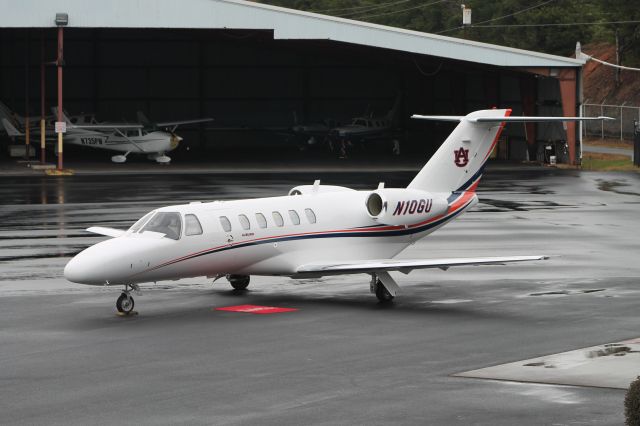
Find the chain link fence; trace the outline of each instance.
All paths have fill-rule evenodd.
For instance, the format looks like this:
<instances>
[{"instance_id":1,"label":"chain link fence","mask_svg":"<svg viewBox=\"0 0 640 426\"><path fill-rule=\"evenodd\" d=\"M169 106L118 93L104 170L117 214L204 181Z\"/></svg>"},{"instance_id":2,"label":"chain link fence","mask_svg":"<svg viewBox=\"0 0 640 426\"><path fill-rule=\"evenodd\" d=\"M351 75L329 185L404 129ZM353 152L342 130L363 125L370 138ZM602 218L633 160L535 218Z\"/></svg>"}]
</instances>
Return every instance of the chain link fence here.
<instances>
[{"instance_id":1,"label":"chain link fence","mask_svg":"<svg viewBox=\"0 0 640 426\"><path fill-rule=\"evenodd\" d=\"M594 104L585 103L582 107L582 116L588 117L603 116L613 117L617 121L585 122L582 123L582 131L583 137L594 137L625 140L633 140L634 134L634 121L640 121L640 107L620 105Z\"/></svg>"}]
</instances>

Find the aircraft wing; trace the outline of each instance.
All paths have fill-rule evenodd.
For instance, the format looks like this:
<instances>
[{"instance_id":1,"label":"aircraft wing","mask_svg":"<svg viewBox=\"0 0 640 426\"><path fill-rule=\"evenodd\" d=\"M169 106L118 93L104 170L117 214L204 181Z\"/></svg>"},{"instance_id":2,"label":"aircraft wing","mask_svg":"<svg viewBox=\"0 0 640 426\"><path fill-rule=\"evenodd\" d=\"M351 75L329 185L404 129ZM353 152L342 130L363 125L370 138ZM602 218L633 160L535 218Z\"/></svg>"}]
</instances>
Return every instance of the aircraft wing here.
<instances>
[{"instance_id":1,"label":"aircraft wing","mask_svg":"<svg viewBox=\"0 0 640 426\"><path fill-rule=\"evenodd\" d=\"M162 122L154 123L158 127L170 127L191 124L195 124L209 122L215 120L212 118L203 118L199 119L196 119L176 121Z\"/></svg>"},{"instance_id":2,"label":"aircraft wing","mask_svg":"<svg viewBox=\"0 0 640 426\"><path fill-rule=\"evenodd\" d=\"M422 259L418 260L404 259L390 259L355 261L338 261L334 263L326 263L322 264L318 263L303 265L297 268L296 272L299 274L311 275L315 276L345 274L368 273L372 273L384 271L399 271L406 274L416 269L438 268L444 270L456 266L483 265L500 265L515 262L542 260L548 259L548 256L508 256L506 257L466 258L432 259Z\"/></svg>"},{"instance_id":3,"label":"aircraft wing","mask_svg":"<svg viewBox=\"0 0 640 426\"><path fill-rule=\"evenodd\" d=\"M68 124L68 127L72 129L75 128L79 129L98 130L120 130L141 129L145 127L141 124L132 124L124 123L120 124L116 123L112 123L108 124L100 124L82 125L78 125Z\"/></svg>"},{"instance_id":4,"label":"aircraft wing","mask_svg":"<svg viewBox=\"0 0 640 426\"><path fill-rule=\"evenodd\" d=\"M126 231L112 228L104 227L91 227L86 229L86 231L106 236L113 237L118 237L126 233Z\"/></svg>"}]
</instances>

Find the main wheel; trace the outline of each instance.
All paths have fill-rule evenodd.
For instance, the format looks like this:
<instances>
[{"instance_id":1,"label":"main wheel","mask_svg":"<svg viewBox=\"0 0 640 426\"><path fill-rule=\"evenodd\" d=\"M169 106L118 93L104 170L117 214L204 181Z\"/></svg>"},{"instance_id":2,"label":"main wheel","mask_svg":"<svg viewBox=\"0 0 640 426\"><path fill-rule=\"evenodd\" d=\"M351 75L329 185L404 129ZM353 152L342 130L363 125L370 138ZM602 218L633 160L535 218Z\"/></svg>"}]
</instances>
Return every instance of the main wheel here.
<instances>
[{"instance_id":1,"label":"main wheel","mask_svg":"<svg viewBox=\"0 0 640 426\"><path fill-rule=\"evenodd\" d=\"M127 293L122 293L118 298L116 303L116 307L119 312L127 314L131 313L134 307L134 300L132 296L125 294Z\"/></svg>"},{"instance_id":2,"label":"main wheel","mask_svg":"<svg viewBox=\"0 0 640 426\"><path fill-rule=\"evenodd\" d=\"M382 283L382 282L378 280L376 288L376 295L378 299L380 302L385 303L392 301L394 297L386 288Z\"/></svg>"},{"instance_id":3,"label":"main wheel","mask_svg":"<svg viewBox=\"0 0 640 426\"><path fill-rule=\"evenodd\" d=\"M247 288L250 282L250 276L238 275L228 275L227 278L229 282L234 289L239 291L244 290Z\"/></svg>"}]
</instances>

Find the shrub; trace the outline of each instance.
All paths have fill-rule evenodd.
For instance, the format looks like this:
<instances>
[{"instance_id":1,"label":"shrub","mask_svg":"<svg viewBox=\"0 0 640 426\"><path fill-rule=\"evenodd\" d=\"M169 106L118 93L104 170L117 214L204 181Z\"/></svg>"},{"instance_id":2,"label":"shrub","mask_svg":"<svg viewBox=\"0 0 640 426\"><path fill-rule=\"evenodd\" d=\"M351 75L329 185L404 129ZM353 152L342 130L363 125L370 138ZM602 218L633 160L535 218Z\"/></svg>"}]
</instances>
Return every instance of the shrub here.
<instances>
[{"instance_id":1,"label":"shrub","mask_svg":"<svg viewBox=\"0 0 640 426\"><path fill-rule=\"evenodd\" d=\"M626 425L631 426L640 426L640 375L631 384L626 394L625 401L625 409Z\"/></svg>"}]
</instances>

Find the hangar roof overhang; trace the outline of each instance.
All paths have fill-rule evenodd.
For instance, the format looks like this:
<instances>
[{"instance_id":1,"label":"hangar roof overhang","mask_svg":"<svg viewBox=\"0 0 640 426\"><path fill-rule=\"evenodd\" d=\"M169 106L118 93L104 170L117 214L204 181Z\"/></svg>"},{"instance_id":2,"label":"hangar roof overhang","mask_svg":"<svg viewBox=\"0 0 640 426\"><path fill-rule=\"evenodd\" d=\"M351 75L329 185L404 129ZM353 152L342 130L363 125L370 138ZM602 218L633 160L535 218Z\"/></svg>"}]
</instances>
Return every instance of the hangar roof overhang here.
<instances>
[{"instance_id":1,"label":"hangar roof overhang","mask_svg":"<svg viewBox=\"0 0 640 426\"><path fill-rule=\"evenodd\" d=\"M68 13L70 27L87 28L156 28L179 29L254 29L273 30L274 39L302 40L307 39L329 40L427 55L496 66L515 67L581 67L585 61L581 60L409 30L239 0L103 0L98 2L82 0L62 0L58 1L24 0L17 2L3 1L5 6L0 17L0 27L11 28L44 28L55 27L54 20L56 13Z\"/></svg>"}]
</instances>

